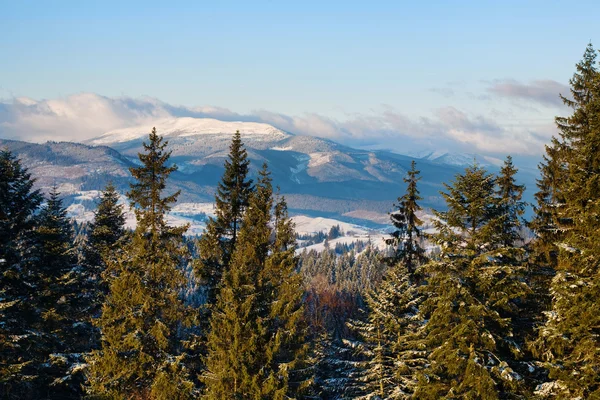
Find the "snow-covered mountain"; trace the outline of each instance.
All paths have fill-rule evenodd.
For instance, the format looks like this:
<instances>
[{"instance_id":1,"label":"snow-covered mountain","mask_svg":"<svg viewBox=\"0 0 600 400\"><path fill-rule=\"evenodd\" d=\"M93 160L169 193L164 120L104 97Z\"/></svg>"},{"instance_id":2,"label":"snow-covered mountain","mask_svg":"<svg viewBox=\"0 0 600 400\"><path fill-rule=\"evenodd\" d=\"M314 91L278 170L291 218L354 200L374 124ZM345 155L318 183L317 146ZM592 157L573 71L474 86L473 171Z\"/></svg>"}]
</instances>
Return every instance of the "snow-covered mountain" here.
<instances>
[{"instance_id":1,"label":"snow-covered mountain","mask_svg":"<svg viewBox=\"0 0 600 400\"><path fill-rule=\"evenodd\" d=\"M425 160L440 164L460 166L467 166L472 165L475 161L478 165L499 167L503 164L503 160L493 157L475 154L451 152L446 150L426 150L422 151L406 153L418 160Z\"/></svg>"},{"instance_id":2,"label":"snow-covered mountain","mask_svg":"<svg viewBox=\"0 0 600 400\"><path fill-rule=\"evenodd\" d=\"M94 200L76 199L81 193L100 189L109 181L113 181L124 194L130 180L128 168L138 163L137 155L153 126L168 140L173 160L179 167L170 180L168 190L182 190L178 202L188 204L190 209L213 201L215 188L221 176L233 134L240 131L251 161L251 174L255 174L264 162L268 163L274 185L279 187L287 200L292 214L329 218L376 228L388 223L388 213L405 188L404 178L413 159L417 160L422 179L419 186L425 207L441 208L445 205L439 192L444 189L443 182L448 183L469 164L473 162L473 155L458 155L445 152L431 152L410 156L384 151L355 149L323 138L293 135L267 124L246 122L228 122L202 118L170 118L157 120L151 124L110 131L84 144L50 142L42 144L0 140L0 147L7 146L21 158L38 180L38 186L46 189L56 184L69 201L82 206L76 209L83 214L94 207ZM524 175L521 181L533 188L534 176ZM492 171L499 160L488 160ZM189 217L180 213L180 217Z\"/></svg>"},{"instance_id":3,"label":"snow-covered mountain","mask_svg":"<svg viewBox=\"0 0 600 400\"><path fill-rule=\"evenodd\" d=\"M281 140L292 136L268 124L251 122L229 122L208 118L195 118L183 117L181 118L170 118L160 119L150 124L129 128L113 130L108 132L97 138L88 141L87 143L95 145L107 145L145 139L154 126L159 133L169 139L177 137L182 138L189 138L189 140L198 140L201 135L205 137L201 139L207 139L208 136L217 136L230 135L238 130L244 133L246 140L259 141L264 141L268 142Z\"/></svg>"}]
</instances>

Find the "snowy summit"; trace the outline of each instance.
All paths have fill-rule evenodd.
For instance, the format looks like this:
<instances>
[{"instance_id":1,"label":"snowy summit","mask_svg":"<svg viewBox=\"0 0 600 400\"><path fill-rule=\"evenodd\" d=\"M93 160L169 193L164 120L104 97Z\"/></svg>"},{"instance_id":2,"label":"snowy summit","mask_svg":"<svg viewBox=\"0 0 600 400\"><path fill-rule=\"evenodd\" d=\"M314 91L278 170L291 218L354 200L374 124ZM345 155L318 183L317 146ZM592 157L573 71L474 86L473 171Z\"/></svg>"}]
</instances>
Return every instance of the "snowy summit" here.
<instances>
[{"instance_id":1,"label":"snowy summit","mask_svg":"<svg viewBox=\"0 0 600 400\"><path fill-rule=\"evenodd\" d=\"M108 132L97 138L89 140L89 143L95 145L106 145L114 143L121 143L144 138L149 134L154 126L159 133L167 138L174 137L189 137L207 135L229 135L234 133L239 130L244 135L245 139L264 141L278 141L291 137L292 135L265 123L235 121L231 122L208 118L199 118L184 117L180 118L168 118L156 120L151 123L132 127L113 130Z\"/></svg>"}]
</instances>

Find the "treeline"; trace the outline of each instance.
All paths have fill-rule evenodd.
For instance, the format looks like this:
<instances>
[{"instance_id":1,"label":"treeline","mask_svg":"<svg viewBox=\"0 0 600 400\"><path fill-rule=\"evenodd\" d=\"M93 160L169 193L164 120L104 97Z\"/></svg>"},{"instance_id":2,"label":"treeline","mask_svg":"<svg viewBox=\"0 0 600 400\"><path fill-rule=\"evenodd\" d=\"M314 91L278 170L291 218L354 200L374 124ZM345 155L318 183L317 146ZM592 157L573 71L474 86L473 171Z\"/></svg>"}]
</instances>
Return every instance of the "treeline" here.
<instances>
[{"instance_id":1,"label":"treeline","mask_svg":"<svg viewBox=\"0 0 600 400\"><path fill-rule=\"evenodd\" d=\"M179 193L165 194L167 180L176 167L170 164L167 143L153 130L139 155L140 165L130 168L133 182L127 195L137 219L136 229L128 232L115 188L110 185L103 192L93 222L76 238L56 188L45 201L25 167L9 151L0 151L0 397L8 399L185 399L190 398L227 399L348 398L381 399L531 399L600 398L600 241L600 81L595 52L590 44L571 81L571 96L562 100L573 110L572 115L555 119L560 132L545 149L533 221L524 221L523 187L515 182L516 169L509 156L497 176L474 164L444 187L445 211L435 211L436 234L426 235L421 231L419 173L414 162L405 179L406 192L400 196L390 219L396 230L387 241L389 252L379 252L371 245L338 254L333 249L296 255L296 236L284 198L274 191L268 168L265 164L254 181L249 178L249 161L239 132L234 136L216 196L216 216L208 221L205 234L191 242L182 236L188 227L170 227L165 218ZM532 241L521 236L526 225L536 234ZM425 241L437 249L426 253Z\"/></svg>"}]
</instances>

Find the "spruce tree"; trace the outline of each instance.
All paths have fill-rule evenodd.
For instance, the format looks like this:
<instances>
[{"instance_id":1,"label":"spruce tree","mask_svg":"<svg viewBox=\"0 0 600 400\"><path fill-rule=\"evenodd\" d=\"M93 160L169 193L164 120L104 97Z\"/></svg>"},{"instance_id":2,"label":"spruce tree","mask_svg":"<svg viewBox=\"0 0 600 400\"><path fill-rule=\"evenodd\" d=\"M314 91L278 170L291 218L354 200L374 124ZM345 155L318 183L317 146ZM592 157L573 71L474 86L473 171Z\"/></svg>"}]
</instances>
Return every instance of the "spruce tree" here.
<instances>
[{"instance_id":1,"label":"spruce tree","mask_svg":"<svg viewBox=\"0 0 600 400\"><path fill-rule=\"evenodd\" d=\"M42 341L36 334L36 328L41 322L41 317L35 304L37 290L39 286L35 251L34 228L36 224L35 214L43 199L40 191L33 189L34 181L28 171L10 151L0 148L0 373L0 397L10 399L32 398L39 394L40 385L37 385L37 377L34 369L36 361L43 361Z\"/></svg>"},{"instance_id":2,"label":"spruce tree","mask_svg":"<svg viewBox=\"0 0 600 400\"><path fill-rule=\"evenodd\" d=\"M84 255L86 264L94 271L94 275L98 277L100 285L100 276L106 268L104 259L111 256L111 252L117 249L117 244L125 237L125 217L122 205L118 204L119 196L114 185L110 182L101 194L100 201L94 213L94 220L89 224L87 240L84 249Z\"/></svg>"},{"instance_id":3,"label":"spruce tree","mask_svg":"<svg viewBox=\"0 0 600 400\"><path fill-rule=\"evenodd\" d=\"M284 197L279 197L274 208L274 236L264 269L261 274L263 301L269 313L263 316L267 319L266 345L267 365L265 372L268 376L264 384L263 396L275 399L296 398L308 388L312 381L312 375L307 365L309 347L303 300L304 290L302 277L298 270L298 262L296 253L294 225L288 214L287 204Z\"/></svg>"},{"instance_id":4,"label":"spruce tree","mask_svg":"<svg viewBox=\"0 0 600 400\"><path fill-rule=\"evenodd\" d=\"M73 245L73 231L71 222L67 216L67 211L63 206L62 201L56 187L53 187L49 194L46 205L41 211L39 217L39 224L37 228L37 235L41 245L40 256L40 264L51 274L55 276L59 276L70 269L76 263L76 258L75 249Z\"/></svg>"},{"instance_id":5,"label":"spruce tree","mask_svg":"<svg viewBox=\"0 0 600 400\"><path fill-rule=\"evenodd\" d=\"M600 212L600 76L596 62L596 52L590 43L571 81L571 99L563 97L563 102L574 110L570 117L556 117L559 135L553 142L563 145L558 153L551 148L546 157L553 164L558 164L563 168L561 180L554 182L550 189L554 192L560 193L562 201L551 210L551 223L557 226L560 234L554 238L557 251L556 262L556 275L551 282L552 305L544 325L540 326L538 340L532 345L536 354L549 368L551 382L541 386L539 395L560 398L600 398L600 340L598 336L600 317L597 311L600 300L600 249L597 238L600 231L598 216Z\"/></svg>"},{"instance_id":6,"label":"spruce tree","mask_svg":"<svg viewBox=\"0 0 600 400\"><path fill-rule=\"evenodd\" d=\"M248 177L250 161L238 130L232 140L228 157L225 162L223 176L219 183L215 197L215 218L211 218L207 225L206 231L199 241L198 246L200 254L200 259L196 265L197 274L202 280L205 286L206 296L206 303L210 305L215 303L217 292L217 287L221 280L223 272L228 266L236 245L242 222L244 212L248 205L250 195L253 190L252 181Z\"/></svg>"},{"instance_id":7,"label":"spruce tree","mask_svg":"<svg viewBox=\"0 0 600 400\"><path fill-rule=\"evenodd\" d=\"M522 350L514 340L514 317L519 311L519 303L529 292L523 280L522 249L505 245L497 229L499 219L507 224L512 217L500 207L496 194L496 180L482 168L475 165L466 169L464 174L458 175L452 185L446 185L447 192L443 193L448 211L435 213L439 220L436 226L439 232L433 238L441 248L441 255L423 266L426 282L422 289L428 296L421 306L421 318L427 321L423 328L424 337L420 343L428 353L428 365L420 374L414 397L421 399L454 398L490 399L509 398L526 398L527 394L521 378L514 368Z\"/></svg>"},{"instance_id":8,"label":"spruce tree","mask_svg":"<svg viewBox=\"0 0 600 400\"><path fill-rule=\"evenodd\" d=\"M303 370L308 349L304 319L302 280L297 270L297 263L295 255L293 226L287 215L287 207L284 200L277 201L272 214L273 200L271 180L265 163L259 174L256 190L250 197L249 207L245 213L229 269L225 271L222 286L211 320L211 331L208 337L208 352L205 372L202 377L206 387L206 396L211 399L259 398L280 399L295 397L309 385L310 379ZM273 216L275 225L273 230L270 225Z\"/></svg>"},{"instance_id":9,"label":"spruce tree","mask_svg":"<svg viewBox=\"0 0 600 400\"><path fill-rule=\"evenodd\" d=\"M394 265L401 261L411 274L415 272L416 267L421 264L426 260L425 253L419 242L422 236L420 228L422 222L416 214L422 210L418 203L422 198L417 186L420 179L420 172L416 168L416 163L413 159L411 163L411 168L404 179L407 186L405 194L398 198L397 211L390 214L392 225L397 229L392 234L392 238L385 241L388 245L393 246L394 252L393 258L389 261L390 265Z\"/></svg>"},{"instance_id":10,"label":"spruce tree","mask_svg":"<svg viewBox=\"0 0 600 400\"><path fill-rule=\"evenodd\" d=\"M135 179L128 196L136 213L137 225L132 239L116 257L107 259L109 291L98 322L102 335L102 349L94 352L90 358L89 380L91 393L100 397L120 399L128 398L177 399L189 398L194 390L183 362L185 355L179 332L182 327L190 324L192 315L181 299L185 279L180 268L186 256L186 250L182 242L182 235L188 227L172 227L167 224L166 215L179 193L163 196L168 176L176 170L176 166L168 166L170 152L166 150L167 144L153 129L148 142L144 144L144 153L138 154L142 166L129 169Z\"/></svg>"},{"instance_id":11,"label":"spruce tree","mask_svg":"<svg viewBox=\"0 0 600 400\"><path fill-rule=\"evenodd\" d=\"M417 186L420 177L414 160L405 180L407 184L406 193L399 198L398 210L390 216L391 222L397 229L386 242L393 247L394 255L388 259L390 266L381 283L376 289L368 291L366 295L368 318L366 322L354 321L354 326L360 333L365 344L361 348L368 358L363 368L363 381L369 397L375 395L381 398L408 398L414 390L418 370L426 363L425 352L419 348L418 337L423 322L419 318L419 307L423 297L418 291L419 280L416 276L416 269L426 261L425 253L419 242L421 235L420 227L423 223L415 214L422 209L417 202L421 200Z\"/></svg>"},{"instance_id":12,"label":"spruce tree","mask_svg":"<svg viewBox=\"0 0 600 400\"><path fill-rule=\"evenodd\" d=\"M496 180L497 190L496 189L497 205L497 221L496 234L500 236L496 240L501 247L511 247L523 240L520 230L523 225L523 216L526 204L522 199L525 187L516 183L515 177L517 170L512 161L512 157L508 156L505 161Z\"/></svg>"},{"instance_id":13,"label":"spruce tree","mask_svg":"<svg viewBox=\"0 0 600 400\"><path fill-rule=\"evenodd\" d=\"M84 378L81 366L84 361L81 354L89 350L91 327L86 322L88 318L87 309L88 303L82 288L85 275L78 264L72 223L64 206L59 192L53 186L45 206L40 210L38 226L36 228L36 239L39 243L38 252L39 273L43 290L39 290L36 297L37 307L42 310L43 322L41 328L50 341L48 359L43 365L44 374L48 375L49 385L47 391L49 398L80 398L81 388Z\"/></svg>"},{"instance_id":14,"label":"spruce tree","mask_svg":"<svg viewBox=\"0 0 600 400\"><path fill-rule=\"evenodd\" d=\"M84 266L86 277L84 288L87 292L89 304L88 314L93 318L98 318L104 298L108 292L108 285L104 277L111 272L106 270L108 263L104 260L114 259L124 246L126 238L125 226L125 217L122 205L118 204L119 196L113 184L109 183L101 194L100 201L94 215L94 220L89 224L87 238L83 246Z\"/></svg>"},{"instance_id":15,"label":"spruce tree","mask_svg":"<svg viewBox=\"0 0 600 400\"><path fill-rule=\"evenodd\" d=\"M263 318L266 310L262 291L262 274L270 246L271 231L269 224L271 218L272 196L272 184L267 172L262 170L256 186L256 190L250 197L249 206L244 216L237 244L229 267L225 272L215 308L211 317L211 329L208 335L206 369L202 379L206 386L206 397L212 399L261 398L263 389L262 382L266 378L263 374L263 369L266 365L266 335L268 330L267 321Z\"/></svg>"}]
</instances>

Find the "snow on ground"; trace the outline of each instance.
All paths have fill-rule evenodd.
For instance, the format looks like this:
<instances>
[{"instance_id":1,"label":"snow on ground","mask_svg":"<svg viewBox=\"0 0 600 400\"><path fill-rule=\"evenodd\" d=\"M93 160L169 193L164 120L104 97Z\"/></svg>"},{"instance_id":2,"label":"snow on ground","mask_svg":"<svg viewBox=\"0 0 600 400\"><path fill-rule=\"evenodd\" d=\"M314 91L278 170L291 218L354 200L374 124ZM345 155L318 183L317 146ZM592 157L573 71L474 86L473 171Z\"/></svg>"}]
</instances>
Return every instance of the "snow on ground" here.
<instances>
[{"instance_id":1,"label":"snow on ground","mask_svg":"<svg viewBox=\"0 0 600 400\"><path fill-rule=\"evenodd\" d=\"M215 208L214 203L178 203L171 209L171 213L176 214L182 216L193 216L201 214L205 214L212 217L215 216Z\"/></svg>"},{"instance_id":2,"label":"snow on ground","mask_svg":"<svg viewBox=\"0 0 600 400\"><path fill-rule=\"evenodd\" d=\"M354 236L344 236L334 239L328 241L329 247L330 249L334 249L337 244L347 244L349 245L358 241L366 243L370 241L373 246L381 250L386 249L387 245L384 240L385 238L389 238L389 235L385 235L380 233L375 233L373 234L365 234ZM304 250L308 251L314 250L318 252L321 252L325 250L325 243L323 242L309 246L296 249L296 254L301 254Z\"/></svg>"},{"instance_id":3,"label":"snow on ground","mask_svg":"<svg viewBox=\"0 0 600 400\"><path fill-rule=\"evenodd\" d=\"M314 218L302 215L298 215L291 218L295 224L296 233L301 234L312 234L320 232L324 232L326 233L334 226L339 225L345 235L364 235L368 232L366 228L332 219L319 217Z\"/></svg>"},{"instance_id":4,"label":"snow on ground","mask_svg":"<svg viewBox=\"0 0 600 400\"><path fill-rule=\"evenodd\" d=\"M98 190L91 190L89 191L81 191L75 196L74 200L77 201L82 201L87 200L92 201L101 197L102 192Z\"/></svg>"},{"instance_id":5,"label":"snow on ground","mask_svg":"<svg viewBox=\"0 0 600 400\"><path fill-rule=\"evenodd\" d=\"M177 215L171 213L167 215L167 224L174 227L181 226L188 224L190 225L188 229L185 234L193 236L194 235L199 235L203 233L205 229L206 225L203 221L199 221L195 219ZM135 214L132 210L127 209L125 213L126 219L125 225L127 229L135 229L136 225L136 221Z\"/></svg>"},{"instance_id":6,"label":"snow on ground","mask_svg":"<svg viewBox=\"0 0 600 400\"><path fill-rule=\"evenodd\" d=\"M328 242L333 249L337 243L349 244L358 241L366 242L370 240L372 244L381 249L385 248L384 238L390 236L380 231L372 230L363 226L340 221L332 218L312 217L302 215L292 216L296 232L301 235L309 235L321 232L327 233L335 226L339 226L343 236ZM186 234L191 235L201 235L206 227L207 218L215 215L214 203L188 203L177 203L168 215L167 220L171 226L180 226L186 224L191 224ZM89 207L89 201L98 200L102 192L96 190L76 192L73 203L67 207L68 216L81 223L94 221L94 209ZM135 213L130 209L128 200L124 195L120 195L119 203L123 206L126 217L126 227L133 230L136 225ZM423 213L419 216L424 222L423 230L428 233L435 233L432 224L435 217L429 214ZM309 250L313 249L319 251L324 250L324 243L319 243L305 248Z\"/></svg>"},{"instance_id":7,"label":"snow on ground","mask_svg":"<svg viewBox=\"0 0 600 400\"><path fill-rule=\"evenodd\" d=\"M210 216L214 216L214 207L213 203L180 203L175 206L167 216L167 221L169 225L174 226L190 225L186 235L198 235L202 234L206 225L205 220L194 217L204 214ZM66 208L68 216L79 223L92 222L94 218L94 209L89 209L77 201L92 200L99 199L101 192L94 190L92 191L82 191L74 198L74 202ZM129 229L134 229L136 225L135 213L130 209L128 200L124 195L120 195L119 202L123 207L125 214L125 226Z\"/></svg>"},{"instance_id":8,"label":"snow on ground","mask_svg":"<svg viewBox=\"0 0 600 400\"><path fill-rule=\"evenodd\" d=\"M308 165L309 168L314 168L331 162L332 158L332 154L328 152L319 152L317 153L311 153L309 154L310 158Z\"/></svg>"},{"instance_id":9,"label":"snow on ground","mask_svg":"<svg viewBox=\"0 0 600 400\"><path fill-rule=\"evenodd\" d=\"M94 217L94 212L90 210L89 211L81 204L70 204L66 209L68 217L74 219L79 223L87 222L88 223L93 221Z\"/></svg>"}]
</instances>

